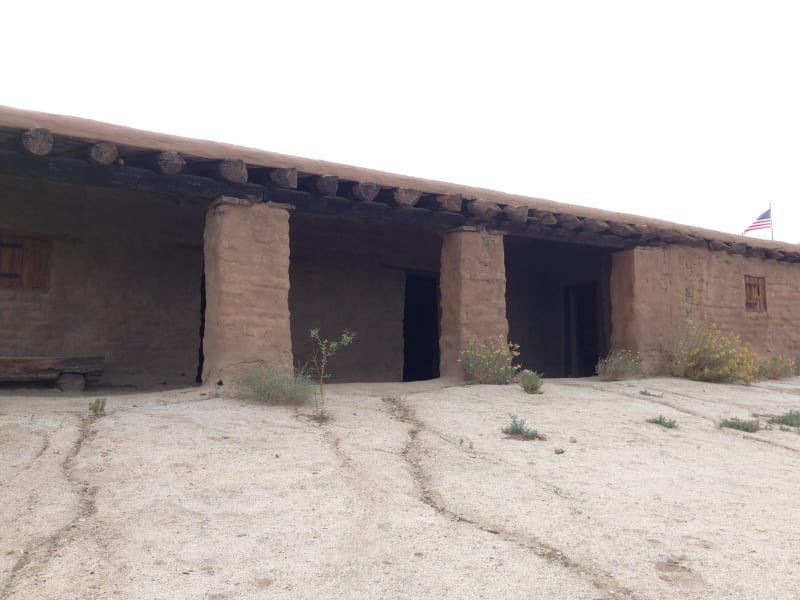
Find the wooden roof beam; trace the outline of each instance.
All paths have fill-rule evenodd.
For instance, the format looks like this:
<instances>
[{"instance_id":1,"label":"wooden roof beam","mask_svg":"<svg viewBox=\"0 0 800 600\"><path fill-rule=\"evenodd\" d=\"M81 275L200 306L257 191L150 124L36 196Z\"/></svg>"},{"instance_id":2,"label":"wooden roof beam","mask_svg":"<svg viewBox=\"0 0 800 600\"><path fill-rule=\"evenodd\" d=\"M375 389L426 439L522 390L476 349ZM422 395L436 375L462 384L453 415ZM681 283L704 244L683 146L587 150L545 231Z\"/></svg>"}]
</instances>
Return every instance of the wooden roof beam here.
<instances>
[{"instance_id":1,"label":"wooden roof beam","mask_svg":"<svg viewBox=\"0 0 800 600\"><path fill-rule=\"evenodd\" d=\"M22 147L28 154L36 156L46 156L52 151L54 143L54 138L52 134L48 129L42 128L34 128L26 131L22 134L20 140Z\"/></svg>"}]
</instances>

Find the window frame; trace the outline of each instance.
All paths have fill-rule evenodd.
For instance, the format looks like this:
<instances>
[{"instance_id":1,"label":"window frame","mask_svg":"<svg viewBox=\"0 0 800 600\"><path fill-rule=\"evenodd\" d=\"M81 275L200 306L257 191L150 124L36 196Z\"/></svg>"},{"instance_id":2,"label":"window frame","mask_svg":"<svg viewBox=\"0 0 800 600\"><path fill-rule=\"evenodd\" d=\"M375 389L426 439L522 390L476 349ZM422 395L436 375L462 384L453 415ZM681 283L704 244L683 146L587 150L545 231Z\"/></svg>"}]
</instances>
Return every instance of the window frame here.
<instances>
[{"instance_id":1,"label":"window frame","mask_svg":"<svg viewBox=\"0 0 800 600\"><path fill-rule=\"evenodd\" d=\"M744 275L745 293L745 311L750 312L767 313L766 277L762 276Z\"/></svg>"}]
</instances>

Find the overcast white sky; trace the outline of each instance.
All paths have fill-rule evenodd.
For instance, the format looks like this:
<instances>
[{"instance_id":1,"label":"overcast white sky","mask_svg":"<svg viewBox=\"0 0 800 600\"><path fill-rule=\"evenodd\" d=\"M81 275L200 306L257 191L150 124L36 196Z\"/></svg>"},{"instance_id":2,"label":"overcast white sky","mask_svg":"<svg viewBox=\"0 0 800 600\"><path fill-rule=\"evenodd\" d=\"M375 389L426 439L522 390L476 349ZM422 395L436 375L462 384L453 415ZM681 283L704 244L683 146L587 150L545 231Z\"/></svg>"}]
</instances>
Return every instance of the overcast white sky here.
<instances>
[{"instance_id":1,"label":"overcast white sky","mask_svg":"<svg viewBox=\"0 0 800 600\"><path fill-rule=\"evenodd\" d=\"M738 233L772 204L776 239L800 242L800 3L787 1L505 1L251 1L25 2L18 0L3 5L1 105L80 116L156 131L246 145L269 150L632 213Z\"/></svg>"}]
</instances>

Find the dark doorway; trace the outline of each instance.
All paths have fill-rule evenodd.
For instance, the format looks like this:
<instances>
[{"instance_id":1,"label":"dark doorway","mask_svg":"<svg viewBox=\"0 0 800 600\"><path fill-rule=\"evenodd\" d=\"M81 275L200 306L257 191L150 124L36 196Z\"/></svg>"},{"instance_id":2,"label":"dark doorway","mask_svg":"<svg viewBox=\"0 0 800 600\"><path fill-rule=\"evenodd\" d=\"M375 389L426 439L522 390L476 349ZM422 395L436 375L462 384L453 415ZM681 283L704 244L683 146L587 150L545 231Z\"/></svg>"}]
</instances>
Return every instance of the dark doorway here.
<instances>
[{"instance_id":1,"label":"dark doorway","mask_svg":"<svg viewBox=\"0 0 800 600\"><path fill-rule=\"evenodd\" d=\"M415 381L439 378L439 292L438 277L434 275L406 273L405 282L405 301L403 325L404 349L403 381Z\"/></svg>"},{"instance_id":2,"label":"dark doorway","mask_svg":"<svg viewBox=\"0 0 800 600\"><path fill-rule=\"evenodd\" d=\"M569 377L582 377L594 375L594 368L598 361L598 317L597 286L593 284L567 286L564 291L565 358L565 374Z\"/></svg>"},{"instance_id":3,"label":"dark doorway","mask_svg":"<svg viewBox=\"0 0 800 600\"><path fill-rule=\"evenodd\" d=\"M200 298L201 302L200 309L200 332L199 330L200 339L198 353L198 364L196 376L196 383L202 383L202 377L204 362L204 354L203 343L205 331L206 292L206 286L205 273L202 274L200 288Z\"/></svg>"}]
</instances>

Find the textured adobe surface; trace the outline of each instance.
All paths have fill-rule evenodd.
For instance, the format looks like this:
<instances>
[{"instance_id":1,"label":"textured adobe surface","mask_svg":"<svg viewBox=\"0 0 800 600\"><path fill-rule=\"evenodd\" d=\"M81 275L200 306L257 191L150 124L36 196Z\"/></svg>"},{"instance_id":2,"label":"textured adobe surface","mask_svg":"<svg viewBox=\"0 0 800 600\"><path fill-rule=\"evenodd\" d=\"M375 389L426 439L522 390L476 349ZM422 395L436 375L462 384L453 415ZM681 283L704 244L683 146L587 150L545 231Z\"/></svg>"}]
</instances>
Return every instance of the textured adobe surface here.
<instances>
[{"instance_id":1,"label":"textured adobe surface","mask_svg":"<svg viewBox=\"0 0 800 600\"><path fill-rule=\"evenodd\" d=\"M444 237L441 259L441 333L440 340L442 376L461 376L461 370L458 361L460 352L470 340L480 341L508 335L508 323L506 317L505 285L506 287L503 235L472 228L461 228L448 232Z\"/></svg>"},{"instance_id":2,"label":"textured adobe surface","mask_svg":"<svg viewBox=\"0 0 800 600\"><path fill-rule=\"evenodd\" d=\"M672 245L658 248L639 248L613 255L611 291L612 297L612 347L636 349L642 357L643 370L648 374L662 371L665 345L686 320L715 322L723 331L738 334L749 348L764 357L774 353L785 353L794 358L800 357L800 325L796 322L797 300L800 295L800 268L794 264L752 258L699 248ZM745 310L745 275L766 277L767 312L758 312Z\"/></svg>"},{"instance_id":3,"label":"textured adobe surface","mask_svg":"<svg viewBox=\"0 0 800 600\"><path fill-rule=\"evenodd\" d=\"M210 208L206 218L205 243L206 304L203 381L213 381L264 363L291 371L292 357L288 301L289 283L289 215L287 209L266 204L252 204L222 199Z\"/></svg>"}]
</instances>

